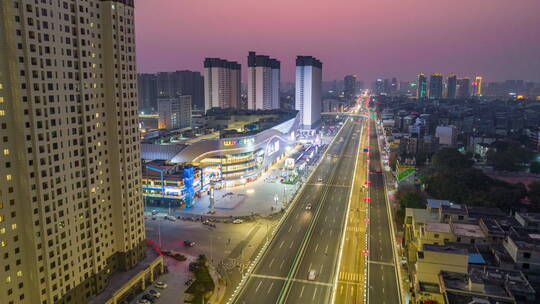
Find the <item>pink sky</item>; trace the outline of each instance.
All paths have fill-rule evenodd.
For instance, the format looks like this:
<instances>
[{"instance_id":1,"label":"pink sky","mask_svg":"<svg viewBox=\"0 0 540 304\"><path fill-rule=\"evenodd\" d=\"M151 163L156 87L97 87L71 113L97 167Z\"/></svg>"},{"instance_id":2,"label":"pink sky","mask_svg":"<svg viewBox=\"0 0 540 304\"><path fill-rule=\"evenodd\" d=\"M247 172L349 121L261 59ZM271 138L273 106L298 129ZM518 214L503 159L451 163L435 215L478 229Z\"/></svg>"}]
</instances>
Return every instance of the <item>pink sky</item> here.
<instances>
[{"instance_id":1,"label":"pink sky","mask_svg":"<svg viewBox=\"0 0 540 304\"><path fill-rule=\"evenodd\" d=\"M322 60L324 80L342 79L345 74L356 74L367 83L377 77L397 77L404 80L413 80L418 72L430 73L435 72L447 73L454 72L462 76L481 75L488 80L520 79L540 81L540 0L287 0L136 0L136 23L138 72L172 71L182 69L202 70L202 63L205 57L218 57L241 62L245 74L247 52L251 50L277 58L282 62L282 80L294 79L294 60L296 55L312 55Z\"/></svg>"}]
</instances>

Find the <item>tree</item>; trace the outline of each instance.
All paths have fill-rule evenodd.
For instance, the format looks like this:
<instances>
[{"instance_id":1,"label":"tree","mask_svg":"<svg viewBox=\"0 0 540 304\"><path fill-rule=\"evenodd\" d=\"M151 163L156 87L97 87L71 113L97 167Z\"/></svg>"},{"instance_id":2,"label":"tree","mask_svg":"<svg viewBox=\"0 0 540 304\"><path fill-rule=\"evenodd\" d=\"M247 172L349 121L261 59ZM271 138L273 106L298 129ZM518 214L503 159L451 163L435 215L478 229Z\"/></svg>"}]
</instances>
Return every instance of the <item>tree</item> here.
<instances>
[{"instance_id":1,"label":"tree","mask_svg":"<svg viewBox=\"0 0 540 304\"><path fill-rule=\"evenodd\" d=\"M529 184L528 196L532 203L537 205L540 204L540 182L533 182Z\"/></svg>"},{"instance_id":2,"label":"tree","mask_svg":"<svg viewBox=\"0 0 540 304\"><path fill-rule=\"evenodd\" d=\"M432 160L432 167L437 170L451 170L469 168L473 166L473 161L468 157L459 152L457 149L449 148L444 148L439 151L433 155Z\"/></svg>"},{"instance_id":3,"label":"tree","mask_svg":"<svg viewBox=\"0 0 540 304\"><path fill-rule=\"evenodd\" d=\"M530 167L530 172L534 174L540 174L540 162L536 161L532 161L534 162L531 162Z\"/></svg>"}]
</instances>

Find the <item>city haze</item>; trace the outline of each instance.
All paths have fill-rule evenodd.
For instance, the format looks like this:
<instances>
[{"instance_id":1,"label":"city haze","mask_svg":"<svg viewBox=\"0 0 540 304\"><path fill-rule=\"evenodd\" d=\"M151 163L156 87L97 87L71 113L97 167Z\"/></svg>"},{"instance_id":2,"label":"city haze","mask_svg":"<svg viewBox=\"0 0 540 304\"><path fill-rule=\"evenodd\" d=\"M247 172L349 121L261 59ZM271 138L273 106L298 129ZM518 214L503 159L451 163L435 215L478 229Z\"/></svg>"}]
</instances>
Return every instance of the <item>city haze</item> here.
<instances>
[{"instance_id":1,"label":"city haze","mask_svg":"<svg viewBox=\"0 0 540 304\"><path fill-rule=\"evenodd\" d=\"M540 19L536 16L540 10L540 2L536 0L508 1L504 0L454 1L415 0L409 1L379 0L337 0L333 1L275 0L268 6L256 1L242 0L217 1L213 0L182 1L172 0L138 0L136 14L137 59L139 72L154 72L178 69L202 70L202 63L205 57L220 57L237 61L245 66L248 51L252 50L272 56L282 61L282 81L292 81L294 76L294 59L296 55L314 55L325 63L324 80L340 79L346 74L358 74L361 79L368 80L378 77L397 77L401 79L413 80L418 72L466 75L482 75L491 81L510 79L540 80Z\"/></svg>"}]
</instances>

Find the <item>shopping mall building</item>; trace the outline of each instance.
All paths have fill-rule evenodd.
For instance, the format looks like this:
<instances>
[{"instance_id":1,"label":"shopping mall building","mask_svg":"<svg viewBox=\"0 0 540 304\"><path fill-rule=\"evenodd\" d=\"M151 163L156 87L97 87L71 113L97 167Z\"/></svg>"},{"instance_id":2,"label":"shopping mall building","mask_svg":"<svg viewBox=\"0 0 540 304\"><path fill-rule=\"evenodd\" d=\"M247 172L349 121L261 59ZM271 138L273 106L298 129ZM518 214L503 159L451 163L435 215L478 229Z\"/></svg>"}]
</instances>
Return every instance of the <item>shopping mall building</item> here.
<instances>
[{"instance_id":1,"label":"shopping mall building","mask_svg":"<svg viewBox=\"0 0 540 304\"><path fill-rule=\"evenodd\" d=\"M160 199L169 199L185 201L188 207L193 197L200 195L209 189L211 184L215 188L237 186L253 181L273 164L285 156L296 143L296 135L299 124L298 114L294 112L275 115L259 115L254 119L254 115L236 115L228 118L227 128L203 135L190 138L176 137L169 135L142 141L142 157L145 162L143 172L143 191L146 197ZM215 123L220 118L210 118L210 124Z\"/></svg>"}]
</instances>

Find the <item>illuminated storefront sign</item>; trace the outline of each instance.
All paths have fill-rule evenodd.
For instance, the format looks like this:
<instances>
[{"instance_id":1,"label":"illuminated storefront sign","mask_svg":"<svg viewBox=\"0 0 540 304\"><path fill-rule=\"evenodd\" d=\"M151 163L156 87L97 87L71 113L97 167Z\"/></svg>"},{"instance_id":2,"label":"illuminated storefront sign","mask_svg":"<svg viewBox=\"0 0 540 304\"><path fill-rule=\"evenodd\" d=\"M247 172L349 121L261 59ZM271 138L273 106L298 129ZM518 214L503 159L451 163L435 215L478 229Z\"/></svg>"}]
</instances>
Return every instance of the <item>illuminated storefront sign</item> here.
<instances>
[{"instance_id":1,"label":"illuminated storefront sign","mask_svg":"<svg viewBox=\"0 0 540 304\"><path fill-rule=\"evenodd\" d=\"M255 138L252 137L250 138L235 139L227 140L222 141L223 146L227 147L241 145L245 145L252 144L255 142Z\"/></svg>"}]
</instances>

